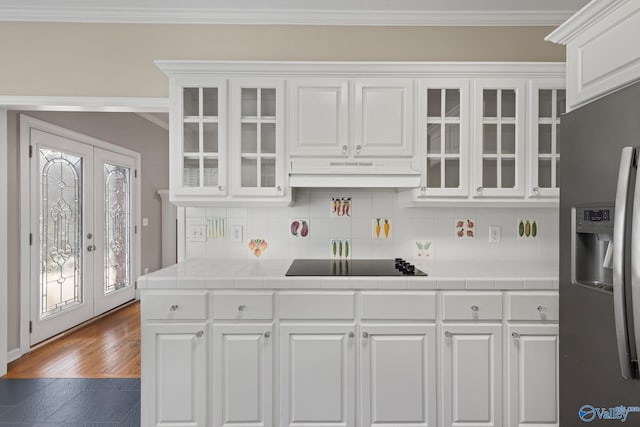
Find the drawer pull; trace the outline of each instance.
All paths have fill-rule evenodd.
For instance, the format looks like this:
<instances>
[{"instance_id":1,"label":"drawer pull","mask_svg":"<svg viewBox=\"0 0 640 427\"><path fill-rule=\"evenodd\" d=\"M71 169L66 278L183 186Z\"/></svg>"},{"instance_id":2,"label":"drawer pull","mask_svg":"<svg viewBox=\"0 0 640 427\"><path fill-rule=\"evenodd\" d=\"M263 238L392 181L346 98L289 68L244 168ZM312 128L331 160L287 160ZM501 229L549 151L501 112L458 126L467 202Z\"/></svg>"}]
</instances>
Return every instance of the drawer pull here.
<instances>
[{"instance_id":1,"label":"drawer pull","mask_svg":"<svg viewBox=\"0 0 640 427\"><path fill-rule=\"evenodd\" d=\"M471 311L476 312L480 311L479 310L479 306L475 305L472 305L471 307Z\"/></svg>"},{"instance_id":2,"label":"drawer pull","mask_svg":"<svg viewBox=\"0 0 640 427\"><path fill-rule=\"evenodd\" d=\"M515 340L519 340L521 336L520 334L516 332L512 332L512 334L511 334L513 339Z\"/></svg>"},{"instance_id":3,"label":"drawer pull","mask_svg":"<svg viewBox=\"0 0 640 427\"><path fill-rule=\"evenodd\" d=\"M247 307L243 304L242 304L238 306L238 311L244 311L246 308Z\"/></svg>"},{"instance_id":4,"label":"drawer pull","mask_svg":"<svg viewBox=\"0 0 640 427\"><path fill-rule=\"evenodd\" d=\"M171 305L169 309L169 311L173 311L172 312L177 310L178 309L178 305L174 305L176 304L172 305Z\"/></svg>"},{"instance_id":5,"label":"drawer pull","mask_svg":"<svg viewBox=\"0 0 640 427\"><path fill-rule=\"evenodd\" d=\"M204 335L204 331L200 330L201 331L198 331L195 335L196 338L200 338Z\"/></svg>"},{"instance_id":6,"label":"drawer pull","mask_svg":"<svg viewBox=\"0 0 640 427\"><path fill-rule=\"evenodd\" d=\"M264 333L264 338L268 339L268 337L269 339L271 335L270 331L268 331Z\"/></svg>"},{"instance_id":7,"label":"drawer pull","mask_svg":"<svg viewBox=\"0 0 640 427\"><path fill-rule=\"evenodd\" d=\"M351 331L348 333L348 337L352 339L355 337L355 333L352 331Z\"/></svg>"},{"instance_id":8,"label":"drawer pull","mask_svg":"<svg viewBox=\"0 0 640 427\"><path fill-rule=\"evenodd\" d=\"M444 334L447 338L450 338L454 335L451 332L447 331L445 331Z\"/></svg>"},{"instance_id":9,"label":"drawer pull","mask_svg":"<svg viewBox=\"0 0 640 427\"><path fill-rule=\"evenodd\" d=\"M362 335L364 339L369 338L369 333L367 332L363 332L363 333Z\"/></svg>"},{"instance_id":10,"label":"drawer pull","mask_svg":"<svg viewBox=\"0 0 640 427\"><path fill-rule=\"evenodd\" d=\"M542 314L546 313L547 310L545 306L539 305L538 304L537 308L536 308L539 313Z\"/></svg>"}]
</instances>

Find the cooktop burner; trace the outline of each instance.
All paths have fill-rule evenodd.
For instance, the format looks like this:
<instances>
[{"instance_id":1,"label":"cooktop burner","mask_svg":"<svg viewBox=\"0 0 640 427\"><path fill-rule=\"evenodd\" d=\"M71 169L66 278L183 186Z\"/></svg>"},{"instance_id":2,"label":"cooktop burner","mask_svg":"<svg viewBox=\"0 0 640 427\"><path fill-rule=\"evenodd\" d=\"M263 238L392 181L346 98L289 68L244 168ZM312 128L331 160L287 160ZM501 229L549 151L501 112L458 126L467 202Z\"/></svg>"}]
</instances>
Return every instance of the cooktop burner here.
<instances>
[{"instance_id":1,"label":"cooktop burner","mask_svg":"<svg viewBox=\"0 0 640 427\"><path fill-rule=\"evenodd\" d=\"M298 259L294 260L287 272L285 276L400 276L404 275L415 276L426 276L427 274L408 262L400 258L393 260L386 259L376 260L340 260L318 259Z\"/></svg>"}]
</instances>

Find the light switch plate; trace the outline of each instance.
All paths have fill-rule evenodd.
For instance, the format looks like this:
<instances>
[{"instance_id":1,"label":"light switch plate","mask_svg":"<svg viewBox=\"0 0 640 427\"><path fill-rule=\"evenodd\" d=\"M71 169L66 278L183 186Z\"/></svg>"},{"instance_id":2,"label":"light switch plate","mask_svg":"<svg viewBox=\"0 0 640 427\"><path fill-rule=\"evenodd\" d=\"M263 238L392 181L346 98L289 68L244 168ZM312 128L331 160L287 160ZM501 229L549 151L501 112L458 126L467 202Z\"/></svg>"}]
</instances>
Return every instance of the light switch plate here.
<instances>
[{"instance_id":1,"label":"light switch plate","mask_svg":"<svg viewBox=\"0 0 640 427\"><path fill-rule=\"evenodd\" d=\"M501 239L501 227L499 226L489 226L489 243L499 243Z\"/></svg>"},{"instance_id":2,"label":"light switch plate","mask_svg":"<svg viewBox=\"0 0 640 427\"><path fill-rule=\"evenodd\" d=\"M187 236L187 240L195 242L206 242L206 233L207 229L206 225L191 225L188 229Z\"/></svg>"},{"instance_id":3,"label":"light switch plate","mask_svg":"<svg viewBox=\"0 0 640 427\"><path fill-rule=\"evenodd\" d=\"M236 242L242 242L243 238L243 226L241 225L231 225L230 240Z\"/></svg>"}]
</instances>

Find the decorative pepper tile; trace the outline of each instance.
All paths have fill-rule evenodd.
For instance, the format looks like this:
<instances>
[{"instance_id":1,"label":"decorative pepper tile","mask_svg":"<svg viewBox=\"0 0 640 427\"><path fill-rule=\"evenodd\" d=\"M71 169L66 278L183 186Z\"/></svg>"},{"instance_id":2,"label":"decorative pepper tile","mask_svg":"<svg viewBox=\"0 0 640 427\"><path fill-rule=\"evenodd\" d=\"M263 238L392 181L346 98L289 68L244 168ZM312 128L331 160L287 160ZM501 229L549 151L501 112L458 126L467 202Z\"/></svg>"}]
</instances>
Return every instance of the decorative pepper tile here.
<instances>
[{"instance_id":1,"label":"decorative pepper tile","mask_svg":"<svg viewBox=\"0 0 640 427\"><path fill-rule=\"evenodd\" d=\"M331 217L351 217L351 197L332 197L330 207Z\"/></svg>"},{"instance_id":2,"label":"decorative pepper tile","mask_svg":"<svg viewBox=\"0 0 640 427\"><path fill-rule=\"evenodd\" d=\"M431 260L433 257L433 242L425 240L415 240L414 243L414 258L424 260Z\"/></svg>"},{"instance_id":3,"label":"decorative pepper tile","mask_svg":"<svg viewBox=\"0 0 640 427\"><path fill-rule=\"evenodd\" d=\"M309 218L301 218L297 219L289 219L289 236L295 238L305 238L309 237L310 228L309 223Z\"/></svg>"},{"instance_id":4,"label":"decorative pepper tile","mask_svg":"<svg viewBox=\"0 0 640 427\"><path fill-rule=\"evenodd\" d=\"M248 245L249 248L256 257L260 257L268 247L268 245L266 241L262 239L251 239Z\"/></svg>"},{"instance_id":5,"label":"decorative pepper tile","mask_svg":"<svg viewBox=\"0 0 640 427\"><path fill-rule=\"evenodd\" d=\"M333 259L348 259L351 257L352 247L350 239L332 239L330 242L330 254Z\"/></svg>"},{"instance_id":6,"label":"decorative pepper tile","mask_svg":"<svg viewBox=\"0 0 640 427\"><path fill-rule=\"evenodd\" d=\"M534 219L517 219L517 229L516 233L519 240L530 239L535 239L538 235L540 230L537 221Z\"/></svg>"},{"instance_id":7,"label":"decorative pepper tile","mask_svg":"<svg viewBox=\"0 0 640 427\"><path fill-rule=\"evenodd\" d=\"M392 236L392 220L389 218L372 218L372 237L374 240L381 239L390 239Z\"/></svg>"},{"instance_id":8,"label":"decorative pepper tile","mask_svg":"<svg viewBox=\"0 0 640 427\"><path fill-rule=\"evenodd\" d=\"M455 239L475 239L476 228L476 224L475 220L471 219L458 219L455 223Z\"/></svg>"}]
</instances>

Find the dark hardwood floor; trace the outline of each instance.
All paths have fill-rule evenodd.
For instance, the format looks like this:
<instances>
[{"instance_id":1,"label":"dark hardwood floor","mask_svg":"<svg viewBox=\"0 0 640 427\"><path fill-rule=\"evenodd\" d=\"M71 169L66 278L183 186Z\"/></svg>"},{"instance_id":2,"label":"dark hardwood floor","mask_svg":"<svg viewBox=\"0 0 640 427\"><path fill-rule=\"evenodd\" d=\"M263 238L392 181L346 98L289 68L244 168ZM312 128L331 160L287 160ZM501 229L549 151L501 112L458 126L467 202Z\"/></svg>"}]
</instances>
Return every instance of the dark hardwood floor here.
<instances>
[{"instance_id":1,"label":"dark hardwood floor","mask_svg":"<svg viewBox=\"0 0 640 427\"><path fill-rule=\"evenodd\" d=\"M5 379L16 378L140 378L140 303L136 302L108 314L32 351L28 354L9 364Z\"/></svg>"}]
</instances>

